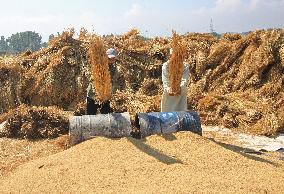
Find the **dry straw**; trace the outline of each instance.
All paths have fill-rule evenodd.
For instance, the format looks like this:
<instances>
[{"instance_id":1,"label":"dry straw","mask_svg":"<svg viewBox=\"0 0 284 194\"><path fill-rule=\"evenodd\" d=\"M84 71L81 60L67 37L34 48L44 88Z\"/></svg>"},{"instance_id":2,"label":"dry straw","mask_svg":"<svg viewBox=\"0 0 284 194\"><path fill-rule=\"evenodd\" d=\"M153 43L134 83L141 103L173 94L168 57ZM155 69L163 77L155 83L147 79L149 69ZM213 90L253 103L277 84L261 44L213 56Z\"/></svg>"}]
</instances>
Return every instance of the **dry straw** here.
<instances>
[{"instance_id":1,"label":"dry straw","mask_svg":"<svg viewBox=\"0 0 284 194\"><path fill-rule=\"evenodd\" d=\"M106 49L104 45L104 43L102 39L96 36L93 36L91 40L90 45L88 52L89 58L91 64L93 80L93 84L95 87L97 98L98 100L102 102L106 101L111 99L112 94L111 89L112 87L110 74L109 70L108 59L106 53Z\"/></svg>"},{"instance_id":2,"label":"dry straw","mask_svg":"<svg viewBox=\"0 0 284 194\"><path fill-rule=\"evenodd\" d=\"M71 114L56 107L32 107L24 105L21 105L17 108L12 110L6 114L8 118L3 131L0 131L0 137L13 137L30 139L49 138L54 138L59 136L63 134L68 134L68 118Z\"/></svg>"},{"instance_id":3,"label":"dry straw","mask_svg":"<svg viewBox=\"0 0 284 194\"><path fill-rule=\"evenodd\" d=\"M123 74L119 82L123 86L112 98L113 109L118 112L128 111L133 115L138 112L144 112L159 111L161 87L156 87L161 85L161 70L160 65L166 60L167 50L171 47L173 48L172 69L171 74L182 76L182 65L183 59L179 59L179 64L175 62L177 56L183 53L179 47L181 41L186 42L187 60L191 60L190 75L191 83L189 87L188 98L188 106L198 111L204 124L224 125L242 131L268 135L284 131L284 92L283 88L284 78L283 70L284 66L284 29L279 30L265 30L253 32L243 36L235 35L227 35L219 39L209 34L186 34L179 38L175 33L174 38L157 38L150 40L144 40L135 29L125 35L117 36L108 36L104 38L106 45L114 46L120 50L119 60ZM0 121L4 121L11 117L9 110L13 112L15 107L21 103L40 106L56 105L67 110L75 110L74 107L79 107L75 114L84 114L84 105L87 83L89 75L103 73L103 75L98 75L100 87L105 88L104 75L108 74L105 51L100 49L97 43L93 41L93 36L81 34L82 40L77 40L72 37L75 31L71 30L55 38L50 42L48 47L32 54L8 58L0 57L0 113L9 112L0 116ZM95 56L92 61L98 66L93 67L94 72L89 71L86 50ZM22 127L28 134L34 124L26 124ZM56 118L51 117L46 123L53 123ZM106 97L104 89L99 94ZM175 85L179 86L181 81L177 80ZM100 57L104 57L105 62L96 62L103 61ZM108 89L106 93L110 94L110 87ZM102 67L97 65L106 65Z\"/></svg>"},{"instance_id":4,"label":"dry straw","mask_svg":"<svg viewBox=\"0 0 284 194\"><path fill-rule=\"evenodd\" d=\"M175 93L179 92L180 88L181 78L182 80L184 66L183 63L185 59L186 55L186 49L185 45L181 42L181 38L179 37L175 31L173 31L172 45L171 45L173 50L169 63L169 74L170 84L171 90Z\"/></svg>"},{"instance_id":5,"label":"dry straw","mask_svg":"<svg viewBox=\"0 0 284 194\"><path fill-rule=\"evenodd\" d=\"M79 40L85 40L87 37L88 32L85 28L81 28L80 31Z\"/></svg>"}]
</instances>

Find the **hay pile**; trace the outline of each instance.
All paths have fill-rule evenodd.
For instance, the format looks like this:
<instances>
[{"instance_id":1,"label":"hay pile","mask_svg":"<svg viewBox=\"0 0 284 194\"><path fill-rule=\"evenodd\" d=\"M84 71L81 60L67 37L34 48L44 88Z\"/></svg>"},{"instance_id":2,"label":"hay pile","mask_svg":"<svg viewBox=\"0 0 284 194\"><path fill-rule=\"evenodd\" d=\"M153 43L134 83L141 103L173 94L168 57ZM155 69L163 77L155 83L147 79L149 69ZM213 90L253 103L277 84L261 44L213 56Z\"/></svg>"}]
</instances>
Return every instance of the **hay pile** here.
<instances>
[{"instance_id":1,"label":"hay pile","mask_svg":"<svg viewBox=\"0 0 284 194\"><path fill-rule=\"evenodd\" d=\"M0 65L1 70L0 91L0 113L4 113L22 104L41 106L51 106L55 105L68 110L72 109L77 106L78 102L82 100L86 95L87 81L90 76L89 75L88 65L84 43L73 38L74 31L70 30L62 33L60 36L55 38L50 42L48 47L36 52L27 52L13 58L14 60L3 59Z\"/></svg>"},{"instance_id":2,"label":"hay pile","mask_svg":"<svg viewBox=\"0 0 284 194\"><path fill-rule=\"evenodd\" d=\"M284 91L284 29L280 30L263 30L252 32L244 36L227 34L219 39L209 34L203 34L191 33L180 36L181 41L186 45L186 60L190 65L190 83L188 93L188 108L197 110L200 114L204 124L224 125L228 127L252 133L269 135L284 131L283 119ZM4 113L22 104L41 106L51 106L55 105L66 110L75 111L77 108L76 114L82 114L86 95L86 90L92 74L87 52L90 48L91 36L83 29L78 40L73 37L74 31L70 30L55 38L50 42L48 47L40 51L32 53L28 52L18 56L11 60L11 66L1 64L1 75L0 113ZM161 64L168 60L171 39L158 37L151 39L143 38L136 29L125 34L116 36L112 35L101 37L107 46L116 48L119 52L118 58L119 62L118 67L123 74L119 82L122 86L119 92L113 96L112 103L117 112L130 111L133 115L137 112L160 111L160 105L159 101L162 88L161 79Z\"/></svg>"},{"instance_id":3,"label":"hay pile","mask_svg":"<svg viewBox=\"0 0 284 194\"><path fill-rule=\"evenodd\" d=\"M73 38L74 31L63 32L61 36L55 38L49 43L49 47L38 52L36 52L22 59L22 64L23 68L25 72L23 76L21 97L22 99L22 103L39 106L51 106L55 105L65 109L71 109L75 107L80 100L85 98L86 94L87 83L89 72L85 48L82 42ZM25 62L26 58L30 59Z\"/></svg>"},{"instance_id":4,"label":"hay pile","mask_svg":"<svg viewBox=\"0 0 284 194\"><path fill-rule=\"evenodd\" d=\"M138 92L134 94L130 91L121 91L123 92L118 92L114 95L112 100L111 102L112 106L116 112L129 112L133 118L137 112L159 112L160 110L160 102L161 98L160 95L154 96L148 96L144 94Z\"/></svg>"},{"instance_id":5,"label":"hay pile","mask_svg":"<svg viewBox=\"0 0 284 194\"><path fill-rule=\"evenodd\" d=\"M19 97L20 89L19 85L18 85L21 80L21 70L18 64L13 64L15 63L9 64L10 63L6 64L3 60L3 63L0 63L0 114L1 114L7 111L7 110L15 108L19 103L20 101Z\"/></svg>"},{"instance_id":6,"label":"hay pile","mask_svg":"<svg viewBox=\"0 0 284 194\"><path fill-rule=\"evenodd\" d=\"M284 120L283 118L284 112L283 106L275 109L272 104L268 104L254 98L248 94L237 94L219 95L215 93L210 93L210 94L200 99L197 109L198 109L203 118L204 123L212 125L222 125L229 128L237 128L243 132L248 133L264 135L272 135L278 132L283 132Z\"/></svg>"},{"instance_id":7,"label":"hay pile","mask_svg":"<svg viewBox=\"0 0 284 194\"><path fill-rule=\"evenodd\" d=\"M140 88L138 92L145 95L149 96L153 96L160 95L162 92L162 83L161 79L153 79L145 78L143 82L141 83Z\"/></svg>"},{"instance_id":8,"label":"hay pile","mask_svg":"<svg viewBox=\"0 0 284 194\"><path fill-rule=\"evenodd\" d=\"M93 36L91 40L90 47L89 45L88 55L92 68L92 72L93 84L96 90L96 94L99 101L104 102L110 99L111 99L112 93L112 85L110 73L109 68L108 59L106 53L106 49L104 43L102 39L96 36Z\"/></svg>"},{"instance_id":9,"label":"hay pile","mask_svg":"<svg viewBox=\"0 0 284 194\"><path fill-rule=\"evenodd\" d=\"M190 34L183 35L182 38L183 42L185 43L187 52L185 61L190 64L191 75L189 76L194 80L199 80L204 72L205 71L205 67L204 65L211 50L213 45L218 45L219 41L219 39L210 34L206 34L188 33Z\"/></svg>"},{"instance_id":10,"label":"hay pile","mask_svg":"<svg viewBox=\"0 0 284 194\"><path fill-rule=\"evenodd\" d=\"M284 30L272 30L268 31L255 31L239 39L231 41L227 39L223 38L218 42L212 45L210 53L206 56L208 58L201 63L203 71L199 72L197 76L197 80L193 80L189 89L189 102L190 106L197 109L203 116L203 121L207 124L221 124L231 128L237 128L243 131L259 134L269 135L284 131L283 114L283 100L284 96L283 89L284 78L283 71L283 60L281 60L281 49L284 43Z\"/></svg>"},{"instance_id":11,"label":"hay pile","mask_svg":"<svg viewBox=\"0 0 284 194\"><path fill-rule=\"evenodd\" d=\"M22 105L12 111L13 112L9 117L3 131L0 132L0 137L11 137L31 139L48 138L54 138L59 136L63 134L68 134L68 120L69 114L55 107L30 107Z\"/></svg>"},{"instance_id":12,"label":"hay pile","mask_svg":"<svg viewBox=\"0 0 284 194\"><path fill-rule=\"evenodd\" d=\"M74 39L74 29L63 32L60 36L56 37L49 42L48 47L34 53L28 52L15 57L14 64L20 68L20 71L14 71L18 74L8 76L10 80L14 80L18 84L9 90L18 92L14 95L10 92L5 92L8 96L2 97L4 102L4 98L12 99L9 106L0 107L0 112L7 112L10 108L14 108L20 104L25 104L35 106L57 106L67 110L75 110L78 104L84 102L86 97L86 91L88 84L91 80L92 71L92 67L88 59L88 52L90 48L92 40L92 35L87 34L86 30L81 30L79 39ZM165 58L165 49L162 49L164 42L160 40L155 41L143 39L137 31L131 32L120 36L112 36L103 38L107 46L116 48L120 51L118 67L123 74L120 80L121 90L129 89L135 92L139 90L141 85L145 78L152 79L159 79L161 72L160 65ZM156 46L152 48L153 42L157 42ZM2 79L0 85L4 85ZM12 101L18 102L14 105Z\"/></svg>"},{"instance_id":13,"label":"hay pile","mask_svg":"<svg viewBox=\"0 0 284 194\"><path fill-rule=\"evenodd\" d=\"M125 34L118 36L110 36L105 38L106 41L109 47L114 47L118 49L119 53L118 57L119 63L119 67L123 73L125 83L121 83L121 85L125 85L125 88L134 92L138 91L140 88L144 79L161 79L161 64L167 60L168 51L169 45L169 40L160 38L148 39L145 38L140 35L138 30L134 29Z\"/></svg>"}]
</instances>

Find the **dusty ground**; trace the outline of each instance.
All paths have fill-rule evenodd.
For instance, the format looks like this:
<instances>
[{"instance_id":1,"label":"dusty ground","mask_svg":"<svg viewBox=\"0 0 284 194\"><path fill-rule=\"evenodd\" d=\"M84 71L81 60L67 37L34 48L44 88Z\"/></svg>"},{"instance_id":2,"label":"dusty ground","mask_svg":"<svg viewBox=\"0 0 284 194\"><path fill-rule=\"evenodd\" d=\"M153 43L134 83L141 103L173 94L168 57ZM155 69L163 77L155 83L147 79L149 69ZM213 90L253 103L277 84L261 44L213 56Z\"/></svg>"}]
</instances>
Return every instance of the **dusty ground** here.
<instances>
[{"instance_id":1,"label":"dusty ground","mask_svg":"<svg viewBox=\"0 0 284 194\"><path fill-rule=\"evenodd\" d=\"M284 162L273 157L248 153L243 148L229 144L215 142L214 140L198 136L188 132L182 132L173 135L159 136L151 136L142 141L130 138L116 139L109 139L100 137L84 142L65 151L31 161L20 166L15 171L1 178L0 193L190 193L194 192L227 193L284 193Z\"/></svg>"}]
</instances>

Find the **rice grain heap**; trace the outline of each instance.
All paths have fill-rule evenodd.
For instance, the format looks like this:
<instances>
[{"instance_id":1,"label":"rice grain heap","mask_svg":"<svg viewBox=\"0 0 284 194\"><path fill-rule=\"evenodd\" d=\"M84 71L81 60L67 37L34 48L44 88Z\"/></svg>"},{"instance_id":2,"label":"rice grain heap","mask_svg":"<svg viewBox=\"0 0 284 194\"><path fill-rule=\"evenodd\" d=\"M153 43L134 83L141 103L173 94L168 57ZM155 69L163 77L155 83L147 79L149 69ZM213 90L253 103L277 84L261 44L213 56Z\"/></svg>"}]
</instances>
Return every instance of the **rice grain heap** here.
<instances>
[{"instance_id":1,"label":"rice grain heap","mask_svg":"<svg viewBox=\"0 0 284 194\"><path fill-rule=\"evenodd\" d=\"M112 87L111 80L108 63L108 59L106 53L106 48L105 48L103 40L96 36L93 36L91 40L90 46L88 52L89 58L91 65L91 70L93 78L93 83L95 87L97 96L99 101L102 102L106 101L110 99L112 95L111 90Z\"/></svg>"},{"instance_id":2,"label":"rice grain heap","mask_svg":"<svg viewBox=\"0 0 284 194\"><path fill-rule=\"evenodd\" d=\"M172 92L177 93L180 91L180 85L183 73L184 66L183 65L184 60L186 56L186 49L185 45L182 44L181 39L177 34L175 31L173 31L172 46L173 51L169 62L169 71L170 87L172 91Z\"/></svg>"}]
</instances>

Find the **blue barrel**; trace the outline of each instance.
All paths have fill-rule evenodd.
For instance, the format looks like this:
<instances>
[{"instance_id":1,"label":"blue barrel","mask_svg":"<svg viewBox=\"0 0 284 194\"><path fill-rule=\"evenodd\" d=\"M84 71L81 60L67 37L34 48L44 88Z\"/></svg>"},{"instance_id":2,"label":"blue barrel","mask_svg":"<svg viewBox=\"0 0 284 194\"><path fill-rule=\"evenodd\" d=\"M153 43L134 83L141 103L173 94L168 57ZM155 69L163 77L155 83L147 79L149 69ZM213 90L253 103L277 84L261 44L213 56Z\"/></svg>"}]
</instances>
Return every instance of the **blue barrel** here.
<instances>
[{"instance_id":1,"label":"blue barrel","mask_svg":"<svg viewBox=\"0 0 284 194\"><path fill-rule=\"evenodd\" d=\"M163 112L141 113L137 113L135 119L135 124L138 129L140 129L141 136L144 137L155 134L163 134L176 132L181 131L189 131L202 135L202 130L201 125L200 118L197 112L193 111L181 111L179 112Z\"/></svg>"},{"instance_id":2,"label":"blue barrel","mask_svg":"<svg viewBox=\"0 0 284 194\"><path fill-rule=\"evenodd\" d=\"M76 144L85 140L87 140L97 136L102 136L106 137L117 138L131 136L132 127L131 126L130 115L126 112L124 113L119 113L103 114L93 115L73 116L69 118L69 134L71 138L71 144Z\"/></svg>"}]
</instances>

